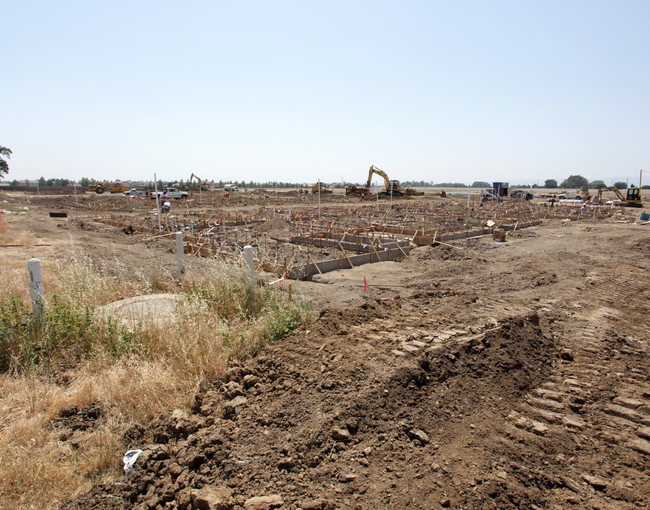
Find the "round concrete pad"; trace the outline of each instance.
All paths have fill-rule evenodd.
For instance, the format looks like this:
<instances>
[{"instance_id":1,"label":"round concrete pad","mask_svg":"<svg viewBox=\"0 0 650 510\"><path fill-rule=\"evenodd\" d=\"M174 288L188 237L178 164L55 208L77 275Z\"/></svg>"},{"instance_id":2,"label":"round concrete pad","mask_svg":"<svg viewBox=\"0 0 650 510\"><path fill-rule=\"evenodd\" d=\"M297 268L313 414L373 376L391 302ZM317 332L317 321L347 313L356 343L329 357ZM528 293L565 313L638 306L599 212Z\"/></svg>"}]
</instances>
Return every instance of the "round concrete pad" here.
<instances>
[{"instance_id":1,"label":"round concrete pad","mask_svg":"<svg viewBox=\"0 0 650 510\"><path fill-rule=\"evenodd\" d=\"M174 294L153 294L155 295L138 296L114 302L99 308L99 312L103 315L118 319L127 325L132 325L139 322L148 321L156 323L168 321L174 310L177 302L178 296Z\"/></svg>"}]
</instances>

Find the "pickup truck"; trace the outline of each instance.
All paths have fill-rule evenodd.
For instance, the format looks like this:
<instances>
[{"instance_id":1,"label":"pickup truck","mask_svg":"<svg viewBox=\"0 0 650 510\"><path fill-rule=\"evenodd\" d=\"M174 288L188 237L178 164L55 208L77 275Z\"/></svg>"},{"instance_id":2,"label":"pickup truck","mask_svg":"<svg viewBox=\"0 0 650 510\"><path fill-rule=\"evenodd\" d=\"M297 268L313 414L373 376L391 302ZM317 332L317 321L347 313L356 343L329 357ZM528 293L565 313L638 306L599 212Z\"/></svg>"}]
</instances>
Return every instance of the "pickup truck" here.
<instances>
[{"instance_id":1,"label":"pickup truck","mask_svg":"<svg viewBox=\"0 0 650 510\"><path fill-rule=\"evenodd\" d=\"M128 191L123 191L124 195L129 196L143 196L147 194L148 193L144 190L133 188Z\"/></svg>"},{"instance_id":2,"label":"pickup truck","mask_svg":"<svg viewBox=\"0 0 650 510\"><path fill-rule=\"evenodd\" d=\"M559 199L576 200L584 200L588 197L583 193L566 192L568 193L563 193L559 195Z\"/></svg>"},{"instance_id":3,"label":"pickup truck","mask_svg":"<svg viewBox=\"0 0 650 510\"><path fill-rule=\"evenodd\" d=\"M166 198L182 199L181 198L185 199L189 196L188 192L180 191L176 188L164 188L163 191L151 192L151 198L154 199L156 198L156 194L161 198L163 198L163 195L166 191Z\"/></svg>"}]
</instances>

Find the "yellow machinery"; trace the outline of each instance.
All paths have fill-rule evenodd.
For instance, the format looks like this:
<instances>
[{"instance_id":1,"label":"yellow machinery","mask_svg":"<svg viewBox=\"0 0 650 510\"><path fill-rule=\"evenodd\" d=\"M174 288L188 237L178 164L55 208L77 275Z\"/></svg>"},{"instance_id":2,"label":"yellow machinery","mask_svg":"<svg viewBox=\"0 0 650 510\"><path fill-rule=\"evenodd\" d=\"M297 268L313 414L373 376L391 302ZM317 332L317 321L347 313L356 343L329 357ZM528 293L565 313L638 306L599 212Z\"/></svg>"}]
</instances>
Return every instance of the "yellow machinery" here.
<instances>
[{"instance_id":1,"label":"yellow machinery","mask_svg":"<svg viewBox=\"0 0 650 510\"><path fill-rule=\"evenodd\" d=\"M354 185L350 184L351 185L346 185L345 190L345 194L348 196L356 196L362 198L370 198L370 192L369 187L358 187Z\"/></svg>"},{"instance_id":2,"label":"yellow machinery","mask_svg":"<svg viewBox=\"0 0 650 510\"><path fill-rule=\"evenodd\" d=\"M208 187L207 186L202 184L202 179L199 178L199 177L192 173L190 178L189 183L191 184L194 179L198 182L200 191L201 190L206 191L208 190Z\"/></svg>"},{"instance_id":3,"label":"yellow machinery","mask_svg":"<svg viewBox=\"0 0 650 510\"><path fill-rule=\"evenodd\" d=\"M316 183L312 188L311 193L315 194L319 193L319 187L320 189L320 193L323 194L331 194L334 192L333 191L327 188L322 184L320 183Z\"/></svg>"},{"instance_id":4,"label":"yellow machinery","mask_svg":"<svg viewBox=\"0 0 650 510\"><path fill-rule=\"evenodd\" d=\"M390 196L392 193L392 196L403 196L405 193L398 180L390 180L388 176L385 172L378 168L373 165L370 166L366 187L369 189L371 185L373 175L375 174L383 178L385 182L385 189L378 193L381 196Z\"/></svg>"},{"instance_id":5,"label":"yellow machinery","mask_svg":"<svg viewBox=\"0 0 650 510\"><path fill-rule=\"evenodd\" d=\"M88 190L96 192L97 194L101 194L107 191L111 193L122 193L131 189L118 181L114 184L108 182L93 184L88 185Z\"/></svg>"},{"instance_id":6,"label":"yellow machinery","mask_svg":"<svg viewBox=\"0 0 650 510\"><path fill-rule=\"evenodd\" d=\"M620 190L614 187L610 188L598 189L598 198L599 202L602 202L602 191L610 191L617 195L618 199L622 202L623 207L644 207L641 200L640 187L638 188L633 186L628 188L625 197Z\"/></svg>"}]
</instances>

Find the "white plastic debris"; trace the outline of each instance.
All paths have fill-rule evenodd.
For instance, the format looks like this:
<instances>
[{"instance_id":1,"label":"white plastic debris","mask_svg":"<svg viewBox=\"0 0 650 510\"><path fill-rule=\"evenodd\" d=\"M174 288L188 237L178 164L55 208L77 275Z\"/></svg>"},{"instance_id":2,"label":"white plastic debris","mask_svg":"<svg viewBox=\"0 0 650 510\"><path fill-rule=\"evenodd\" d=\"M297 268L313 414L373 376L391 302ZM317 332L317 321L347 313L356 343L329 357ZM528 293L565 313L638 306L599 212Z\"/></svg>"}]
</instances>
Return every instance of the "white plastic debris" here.
<instances>
[{"instance_id":1,"label":"white plastic debris","mask_svg":"<svg viewBox=\"0 0 650 510\"><path fill-rule=\"evenodd\" d=\"M136 461L138 457L144 450L137 449L135 450L130 450L126 452L123 458L124 466L124 472L126 476L131 472Z\"/></svg>"}]
</instances>

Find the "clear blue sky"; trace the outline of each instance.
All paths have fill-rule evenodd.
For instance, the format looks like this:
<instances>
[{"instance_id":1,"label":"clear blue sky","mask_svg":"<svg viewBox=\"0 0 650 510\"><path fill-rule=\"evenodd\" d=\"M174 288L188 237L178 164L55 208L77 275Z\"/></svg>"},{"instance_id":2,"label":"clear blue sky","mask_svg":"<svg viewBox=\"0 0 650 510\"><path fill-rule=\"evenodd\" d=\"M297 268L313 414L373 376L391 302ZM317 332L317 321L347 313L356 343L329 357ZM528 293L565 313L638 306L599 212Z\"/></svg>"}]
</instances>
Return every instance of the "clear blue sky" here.
<instances>
[{"instance_id":1,"label":"clear blue sky","mask_svg":"<svg viewBox=\"0 0 650 510\"><path fill-rule=\"evenodd\" d=\"M151 179L155 171L162 180L188 179L192 171L205 180L290 181L295 182L364 181L372 163L399 180L536 182L578 173L590 179L638 181L639 169L650 170L650 1L348 1L188 1L37 1L3 2L0 34L1 74L0 144L14 150L6 180L44 178Z\"/></svg>"}]
</instances>

